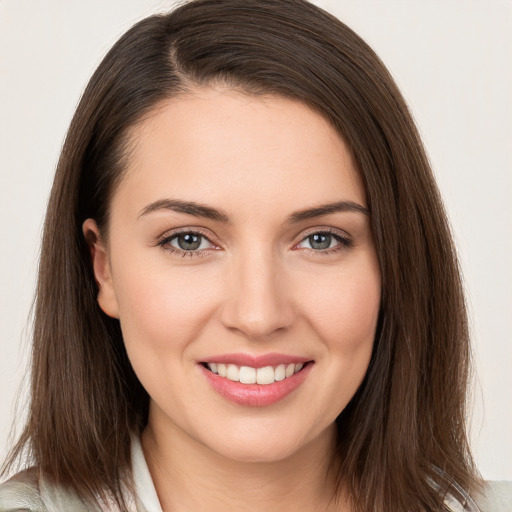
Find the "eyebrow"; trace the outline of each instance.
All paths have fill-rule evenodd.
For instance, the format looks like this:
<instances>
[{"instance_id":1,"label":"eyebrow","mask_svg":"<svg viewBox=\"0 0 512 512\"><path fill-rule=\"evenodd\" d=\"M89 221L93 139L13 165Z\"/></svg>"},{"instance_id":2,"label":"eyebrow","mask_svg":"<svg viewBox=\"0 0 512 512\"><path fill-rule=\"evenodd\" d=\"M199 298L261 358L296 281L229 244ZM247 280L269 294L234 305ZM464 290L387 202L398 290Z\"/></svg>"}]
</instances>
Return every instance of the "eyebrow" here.
<instances>
[{"instance_id":1,"label":"eyebrow","mask_svg":"<svg viewBox=\"0 0 512 512\"><path fill-rule=\"evenodd\" d=\"M142 209L137 218L139 218L150 213L161 210L170 210L198 217L201 217L225 223L229 222L228 215L222 211L196 202L173 199L163 199L154 202Z\"/></svg>"},{"instance_id":2,"label":"eyebrow","mask_svg":"<svg viewBox=\"0 0 512 512\"><path fill-rule=\"evenodd\" d=\"M173 199L162 199L154 202L142 209L137 218L141 217L156 211L163 210L170 210L198 217L205 218L224 223L229 223L229 217L224 211L207 206L196 202ZM365 207L352 201L340 201L297 211L292 214L287 218L286 223L292 224L313 218L325 215L341 212L350 212L361 213L365 215L369 215L369 210Z\"/></svg>"},{"instance_id":3,"label":"eyebrow","mask_svg":"<svg viewBox=\"0 0 512 512\"><path fill-rule=\"evenodd\" d=\"M292 214L288 217L287 222L291 224L296 223L313 218L325 215L341 212L350 212L361 213L368 216L370 213L366 207L352 201L340 201L338 202L330 203L323 205L298 211Z\"/></svg>"}]
</instances>

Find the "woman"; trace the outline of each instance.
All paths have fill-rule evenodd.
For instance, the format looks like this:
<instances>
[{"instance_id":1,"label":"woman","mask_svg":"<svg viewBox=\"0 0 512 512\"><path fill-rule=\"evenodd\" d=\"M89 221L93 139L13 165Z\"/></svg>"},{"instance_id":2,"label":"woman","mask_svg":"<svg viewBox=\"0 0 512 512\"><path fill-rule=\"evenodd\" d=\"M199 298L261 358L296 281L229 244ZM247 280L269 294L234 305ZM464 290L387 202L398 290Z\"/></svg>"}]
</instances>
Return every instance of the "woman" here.
<instances>
[{"instance_id":1,"label":"woman","mask_svg":"<svg viewBox=\"0 0 512 512\"><path fill-rule=\"evenodd\" d=\"M419 138L401 95L381 62L362 40L336 19L302 0L196 0L166 15L147 18L128 31L106 56L89 83L72 122L55 177L45 225L35 316L31 409L28 422L7 467L29 449L35 466L0 487L1 510L211 510L230 509L378 511L407 510L474 510L481 485L467 446L464 409L469 360L467 326L458 268L444 212Z\"/></svg>"}]
</instances>

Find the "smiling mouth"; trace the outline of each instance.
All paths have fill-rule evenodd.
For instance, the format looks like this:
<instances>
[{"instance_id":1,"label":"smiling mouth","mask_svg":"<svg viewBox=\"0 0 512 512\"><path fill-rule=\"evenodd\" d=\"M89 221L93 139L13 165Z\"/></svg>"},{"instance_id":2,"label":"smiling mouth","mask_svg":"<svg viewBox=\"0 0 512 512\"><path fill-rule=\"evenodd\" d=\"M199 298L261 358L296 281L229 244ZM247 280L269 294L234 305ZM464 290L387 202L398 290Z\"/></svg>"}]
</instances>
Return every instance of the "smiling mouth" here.
<instances>
[{"instance_id":1,"label":"smiling mouth","mask_svg":"<svg viewBox=\"0 0 512 512\"><path fill-rule=\"evenodd\" d=\"M231 381L243 384L251 384L268 385L288 379L301 371L313 361L309 361L304 363L297 363L281 364L273 366L268 366L257 368L246 366L240 366L233 364L228 364L207 362L201 364L211 372Z\"/></svg>"}]
</instances>

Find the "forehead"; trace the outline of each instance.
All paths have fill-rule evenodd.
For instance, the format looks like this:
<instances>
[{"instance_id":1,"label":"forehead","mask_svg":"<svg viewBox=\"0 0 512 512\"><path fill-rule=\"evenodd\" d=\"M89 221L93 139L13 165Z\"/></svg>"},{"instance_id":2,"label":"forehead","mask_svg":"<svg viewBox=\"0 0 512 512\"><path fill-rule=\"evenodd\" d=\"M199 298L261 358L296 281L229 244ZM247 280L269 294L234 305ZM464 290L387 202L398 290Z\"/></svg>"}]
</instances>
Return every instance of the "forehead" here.
<instances>
[{"instance_id":1,"label":"forehead","mask_svg":"<svg viewBox=\"0 0 512 512\"><path fill-rule=\"evenodd\" d=\"M113 201L116 202L116 196L123 196L135 207L143 208L145 203L167 197L218 204L224 207L251 206L253 211L271 209L277 213L281 206L292 206L292 203L307 201L310 204L349 199L365 205L365 190L347 144L328 121L301 102L278 96L251 96L228 88L198 88L189 93L162 103L154 111L129 132L131 150L128 156L127 169ZM293 204L294 209L303 204Z\"/></svg>"}]
</instances>

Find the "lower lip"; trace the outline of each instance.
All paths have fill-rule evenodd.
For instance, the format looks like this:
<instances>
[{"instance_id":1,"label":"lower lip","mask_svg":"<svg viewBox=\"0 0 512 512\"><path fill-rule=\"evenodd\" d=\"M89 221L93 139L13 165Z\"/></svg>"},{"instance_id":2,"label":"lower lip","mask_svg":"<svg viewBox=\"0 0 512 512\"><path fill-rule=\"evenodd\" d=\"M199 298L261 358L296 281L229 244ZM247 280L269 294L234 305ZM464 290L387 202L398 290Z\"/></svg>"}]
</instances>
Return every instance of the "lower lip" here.
<instances>
[{"instance_id":1,"label":"lower lip","mask_svg":"<svg viewBox=\"0 0 512 512\"><path fill-rule=\"evenodd\" d=\"M314 363L310 362L304 366L301 370L292 376L268 385L248 384L232 381L212 372L200 364L200 368L211 385L220 395L237 404L254 407L262 407L271 405L279 402L299 387L303 383L312 367Z\"/></svg>"}]
</instances>

